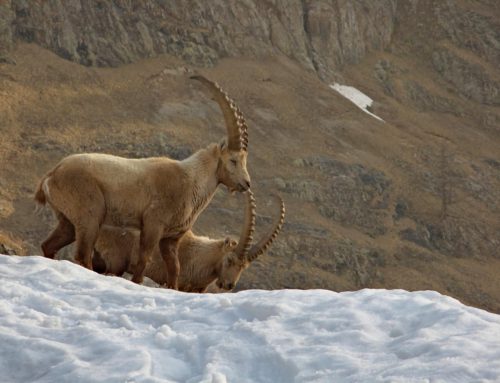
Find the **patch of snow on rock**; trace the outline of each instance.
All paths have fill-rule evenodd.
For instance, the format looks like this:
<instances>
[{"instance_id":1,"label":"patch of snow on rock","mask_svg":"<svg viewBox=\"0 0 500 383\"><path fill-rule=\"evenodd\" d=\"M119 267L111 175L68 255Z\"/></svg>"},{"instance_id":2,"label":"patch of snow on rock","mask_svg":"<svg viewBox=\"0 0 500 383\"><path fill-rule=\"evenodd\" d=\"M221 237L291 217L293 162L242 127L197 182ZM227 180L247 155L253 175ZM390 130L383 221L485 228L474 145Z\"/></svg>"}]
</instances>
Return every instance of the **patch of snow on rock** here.
<instances>
[{"instance_id":1,"label":"patch of snow on rock","mask_svg":"<svg viewBox=\"0 0 500 383\"><path fill-rule=\"evenodd\" d=\"M368 108L372 105L373 101L370 97L366 95L354 87L349 86L345 85L341 85L337 83L332 84L334 85L330 85L330 87L352 102L358 107L366 113L379 120L384 121L383 119L369 111Z\"/></svg>"}]
</instances>

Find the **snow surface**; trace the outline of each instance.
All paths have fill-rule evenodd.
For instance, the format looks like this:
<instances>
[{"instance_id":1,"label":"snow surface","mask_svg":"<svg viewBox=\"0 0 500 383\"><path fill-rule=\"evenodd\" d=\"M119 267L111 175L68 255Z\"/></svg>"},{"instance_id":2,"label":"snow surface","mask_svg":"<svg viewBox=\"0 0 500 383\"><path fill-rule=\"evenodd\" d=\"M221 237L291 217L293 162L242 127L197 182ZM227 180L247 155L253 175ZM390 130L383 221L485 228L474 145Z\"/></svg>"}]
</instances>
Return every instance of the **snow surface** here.
<instances>
[{"instance_id":1,"label":"snow surface","mask_svg":"<svg viewBox=\"0 0 500 383\"><path fill-rule=\"evenodd\" d=\"M324 290L286 290L270 291L250 290L232 294L190 294L136 285L122 278L101 276L66 261L54 261L39 257L0 256L0 382L204 382L208 383L247 382L500 382L500 316L463 305L458 301L431 291L417 292L377 290L337 293Z\"/></svg>"},{"instance_id":2,"label":"snow surface","mask_svg":"<svg viewBox=\"0 0 500 383\"><path fill-rule=\"evenodd\" d=\"M372 105L373 101L371 98L360 91L357 88L345 85L341 85L337 83L332 84L334 85L330 85L330 87L352 102L358 107L366 113L381 121L385 121L367 109Z\"/></svg>"}]
</instances>

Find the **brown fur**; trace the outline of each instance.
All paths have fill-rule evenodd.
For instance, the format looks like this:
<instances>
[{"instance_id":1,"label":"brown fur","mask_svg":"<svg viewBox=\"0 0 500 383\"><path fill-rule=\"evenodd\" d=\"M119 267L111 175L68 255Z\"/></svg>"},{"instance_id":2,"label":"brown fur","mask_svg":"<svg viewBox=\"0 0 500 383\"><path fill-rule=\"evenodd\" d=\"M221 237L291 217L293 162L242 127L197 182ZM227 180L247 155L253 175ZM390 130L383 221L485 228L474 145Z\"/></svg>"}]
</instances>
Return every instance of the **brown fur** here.
<instances>
[{"instance_id":1,"label":"brown fur","mask_svg":"<svg viewBox=\"0 0 500 383\"><path fill-rule=\"evenodd\" d=\"M222 266L222 258L236 247L237 242L229 238L221 239L211 239L194 235L192 231L188 231L180 240L178 252L180 264L180 273L178 281L178 290L187 292L202 291L213 281L217 278L217 272ZM139 252L139 232L135 230L123 230L119 228L108 226L103 226L96 244L96 251L93 258L94 265L100 264L100 272L120 276L126 272L134 274ZM159 249L154 252L151 260L145 268L144 275L161 285L166 285L168 281L168 274Z\"/></svg>"},{"instance_id":2,"label":"brown fur","mask_svg":"<svg viewBox=\"0 0 500 383\"><path fill-rule=\"evenodd\" d=\"M139 257L134 271L133 282L142 283L144 270L153 252L159 247L169 275L168 287L177 289L180 264L177 253L180 239L190 229L197 218L211 200L218 185L222 183L231 190L244 191L250 187L250 178L246 169L247 148L232 151L224 140L221 144L212 144L182 161L173 160L166 157L135 159L129 159L105 154L91 153L72 155L65 158L42 179L35 194L35 200L42 204L48 203L56 213L60 224L42 244L43 255L53 258L59 249L76 240L75 261L92 270L92 252L102 224L121 227L130 227L140 230L140 246ZM235 131L242 133L237 125L227 127L229 139L234 141ZM223 104L231 101L225 97L217 101ZM222 92L214 84L212 92Z\"/></svg>"},{"instance_id":3,"label":"brown fur","mask_svg":"<svg viewBox=\"0 0 500 383\"><path fill-rule=\"evenodd\" d=\"M47 201L46 202L45 193L42 191L41 182L36 191L34 198L36 202L42 205L45 205Z\"/></svg>"},{"instance_id":4,"label":"brown fur","mask_svg":"<svg viewBox=\"0 0 500 383\"><path fill-rule=\"evenodd\" d=\"M238 243L229 238L213 239L195 235L192 231L188 231L180 241L178 254L180 263L179 290L187 292L205 292L208 286L214 283L221 289L230 290L234 288L242 273L256 257L249 259L245 251L244 257L237 251ZM103 226L96 244L97 251L93 261L105 273L116 275L121 275L125 272L133 273L139 250L139 231L128 230L107 226ZM155 251L151 261L146 267L144 275L160 285L168 283L168 274L159 251ZM247 199L247 207L245 215L245 224L240 237L239 243L244 243L250 238L253 231L254 209L247 209L252 200ZM284 204L282 203L280 216L270 233L258 243L267 249L276 237L283 223L284 217ZM264 252L255 245L251 248L260 255ZM253 217L249 217L251 213Z\"/></svg>"}]
</instances>

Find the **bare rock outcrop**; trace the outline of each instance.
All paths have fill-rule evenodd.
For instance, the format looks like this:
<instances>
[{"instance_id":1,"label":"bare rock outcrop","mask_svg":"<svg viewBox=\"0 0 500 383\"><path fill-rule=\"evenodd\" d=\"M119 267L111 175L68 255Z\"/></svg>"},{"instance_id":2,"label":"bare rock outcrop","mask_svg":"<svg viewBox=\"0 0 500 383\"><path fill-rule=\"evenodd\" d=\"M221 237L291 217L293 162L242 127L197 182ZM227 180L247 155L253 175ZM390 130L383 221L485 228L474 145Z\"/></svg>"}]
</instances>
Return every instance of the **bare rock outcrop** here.
<instances>
[{"instance_id":1,"label":"bare rock outcrop","mask_svg":"<svg viewBox=\"0 0 500 383\"><path fill-rule=\"evenodd\" d=\"M328 1L314 0L253 0L242 2L216 0L208 2L200 0L159 2L93 1L72 0L66 1L56 0L30 2L23 0L9 0L0 7L0 27L2 38L0 50L7 50L16 39L26 42L34 42L53 51L64 58L89 66L115 66L164 53L168 53L180 57L190 63L205 66L213 65L219 58L229 56L255 56L279 52L295 59L310 68L314 68L323 76L328 76L332 70L346 64L359 62L369 50L384 48L390 43L396 6L395 0L383 0L375 2Z\"/></svg>"}]
</instances>

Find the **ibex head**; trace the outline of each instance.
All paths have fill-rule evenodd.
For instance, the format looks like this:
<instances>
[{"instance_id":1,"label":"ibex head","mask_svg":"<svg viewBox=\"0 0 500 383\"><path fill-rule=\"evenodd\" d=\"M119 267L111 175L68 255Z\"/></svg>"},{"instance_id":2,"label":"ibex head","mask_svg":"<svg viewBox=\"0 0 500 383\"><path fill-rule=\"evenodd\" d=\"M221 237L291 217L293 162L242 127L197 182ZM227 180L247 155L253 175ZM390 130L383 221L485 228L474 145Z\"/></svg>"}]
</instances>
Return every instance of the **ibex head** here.
<instances>
[{"instance_id":1,"label":"ibex head","mask_svg":"<svg viewBox=\"0 0 500 383\"><path fill-rule=\"evenodd\" d=\"M241 112L232 99L222 90L218 84L211 81L200 75L190 77L203 83L211 91L213 98L219 105L222 111L226 125L227 133L227 139L224 139L219 146L220 154L220 158L218 170L218 178L219 182L227 186L230 191L237 191L244 192L250 188L250 177L247 170L247 152L248 138L247 125Z\"/></svg>"},{"instance_id":2,"label":"ibex head","mask_svg":"<svg viewBox=\"0 0 500 383\"><path fill-rule=\"evenodd\" d=\"M238 243L237 241L229 237L226 237L223 242L221 246L224 253L229 253L231 252L237 247Z\"/></svg>"},{"instance_id":3,"label":"ibex head","mask_svg":"<svg viewBox=\"0 0 500 383\"><path fill-rule=\"evenodd\" d=\"M280 215L276 223L266 235L256 244L250 247L255 225L255 200L251 191L246 191L246 201L245 220L238 244L235 249L224 257L221 269L216 284L220 288L226 290L232 290L236 285L242 273L250 264L250 263L267 250L281 230L284 221L285 213L285 206L283 201L279 196L280 208Z\"/></svg>"}]
</instances>

